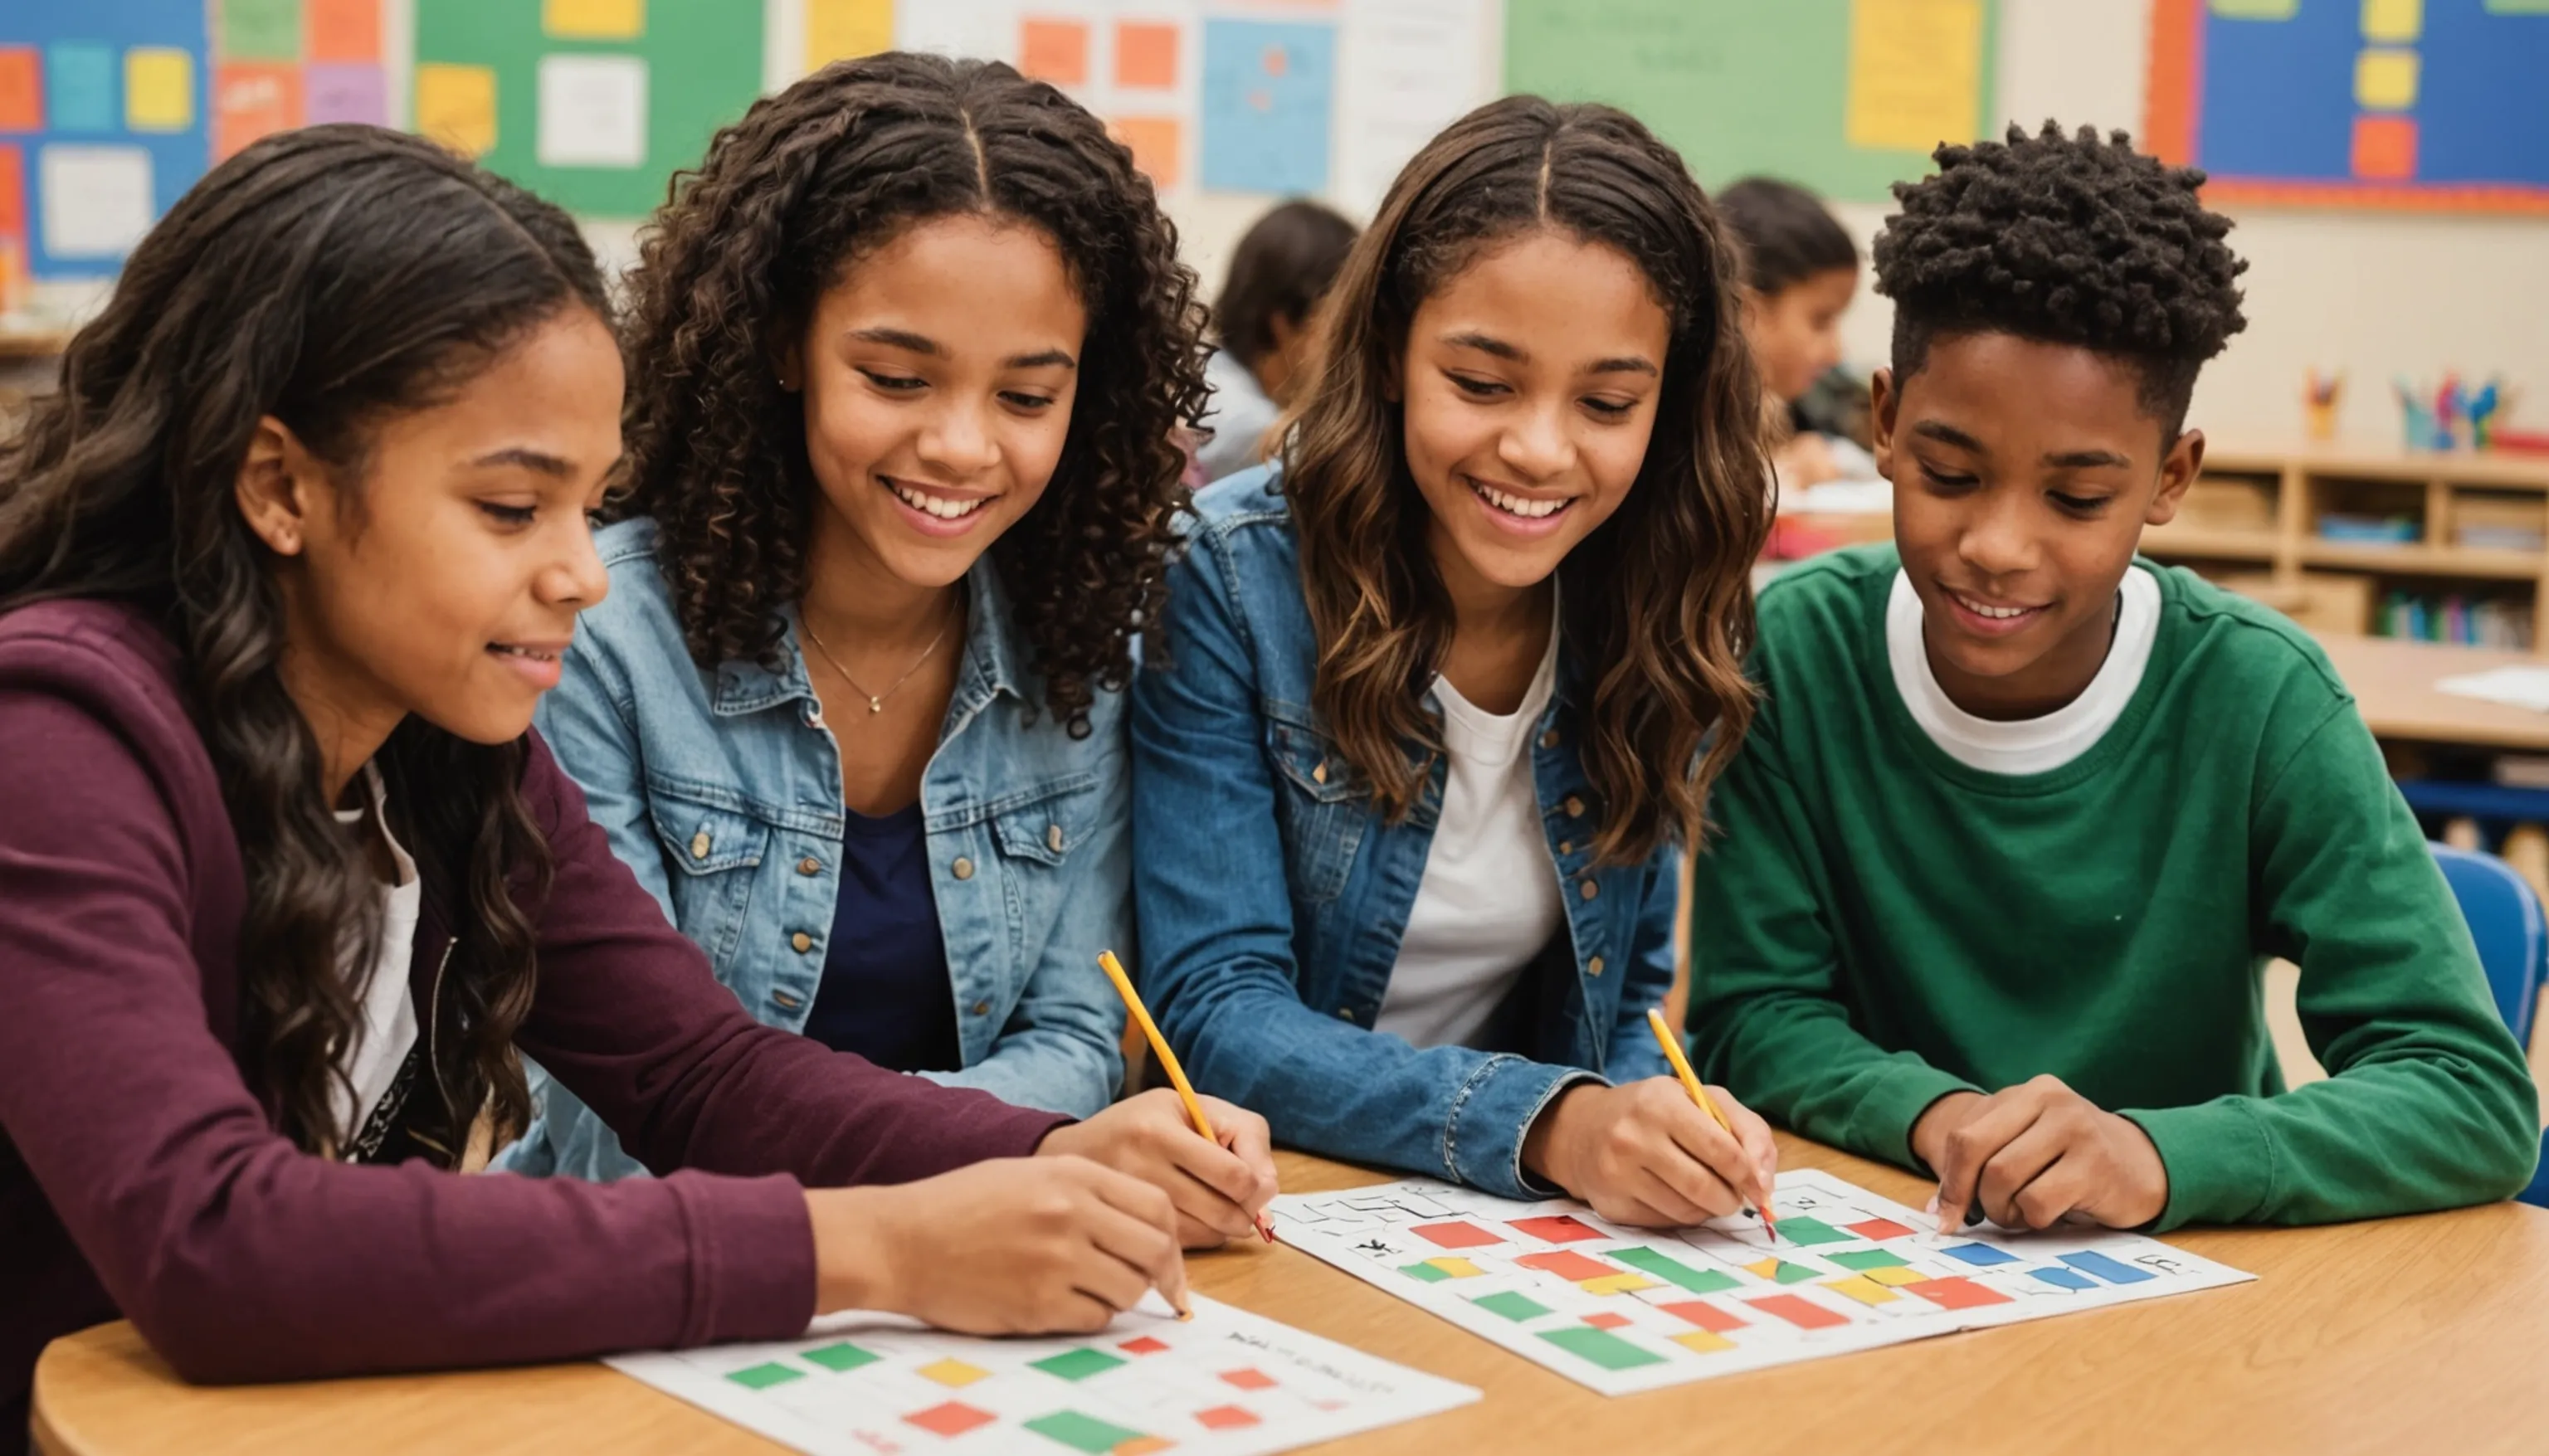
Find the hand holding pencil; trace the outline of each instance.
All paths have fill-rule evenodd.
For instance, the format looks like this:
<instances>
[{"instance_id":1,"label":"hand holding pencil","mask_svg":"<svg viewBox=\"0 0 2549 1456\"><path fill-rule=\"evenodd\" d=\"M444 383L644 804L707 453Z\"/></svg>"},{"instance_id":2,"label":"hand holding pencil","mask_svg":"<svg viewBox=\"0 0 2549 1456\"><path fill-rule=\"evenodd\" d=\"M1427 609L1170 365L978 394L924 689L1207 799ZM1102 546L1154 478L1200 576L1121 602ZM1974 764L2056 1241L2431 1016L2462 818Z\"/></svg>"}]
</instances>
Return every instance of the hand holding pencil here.
<instances>
[{"instance_id":1,"label":"hand holding pencil","mask_svg":"<svg viewBox=\"0 0 2549 1456\"><path fill-rule=\"evenodd\" d=\"M1642 1227L1686 1227L1739 1213L1761 1197L1775 1176L1776 1148L1766 1123L1723 1094L1691 1093L1693 1084L1658 1075L1616 1086L1587 1081L1566 1087L1551 1100L1526 1132L1521 1155L1526 1173L1558 1186L1613 1223Z\"/></svg>"}]
</instances>

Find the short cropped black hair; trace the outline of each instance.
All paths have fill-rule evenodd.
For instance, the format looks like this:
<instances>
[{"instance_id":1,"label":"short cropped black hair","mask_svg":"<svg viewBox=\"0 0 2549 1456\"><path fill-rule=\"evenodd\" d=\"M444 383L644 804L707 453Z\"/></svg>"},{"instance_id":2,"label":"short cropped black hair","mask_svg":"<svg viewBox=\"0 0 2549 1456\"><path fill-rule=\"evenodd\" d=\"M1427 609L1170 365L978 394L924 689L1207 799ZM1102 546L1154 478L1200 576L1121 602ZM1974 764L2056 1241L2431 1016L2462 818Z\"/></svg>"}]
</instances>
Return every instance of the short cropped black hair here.
<instances>
[{"instance_id":1,"label":"short cropped black hair","mask_svg":"<svg viewBox=\"0 0 2549 1456\"><path fill-rule=\"evenodd\" d=\"M1276 206L1249 228L1235 249L1225 284L1212 307L1213 321L1224 348L1251 369L1275 348L1273 320L1278 317L1295 325L1304 324L1337 274L1359 231L1352 222L1316 202L1294 200Z\"/></svg>"},{"instance_id":2,"label":"short cropped black hair","mask_svg":"<svg viewBox=\"0 0 2549 1456\"><path fill-rule=\"evenodd\" d=\"M2224 242L2230 220L2204 208L2197 195L2206 173L2139 153L2121 130L2102 139L2088 127L2068 136L2050 120L2033 136L2013 124L2004 142L1940 145L1936 174L1892 188L1900 207L1874 242L1875 288L1897 305L1891 353L1898 383L1918 372L1936 337L1992 331L2084 348L2127 361L2140 375L2142 407L2164 424L2171 440L2181 430L2198 372L2245 323L2236 277L2248 267Z\"/></svg>"},{"instance_id":3,"label":"short cropped black hair","mask_svg":"<svg viewBox=\"0 0 2549 1456\"><path fill-rule=\"evenodd\" d=\"M1860 260L1854 241L1814 193L1783 180L1754 176L1739 180L1713 195L1719 216L1740 243L1748 287L1760 297L1769 298L1816 275L1841 269L1855 270Z\"/></svg>"}]
</instances>

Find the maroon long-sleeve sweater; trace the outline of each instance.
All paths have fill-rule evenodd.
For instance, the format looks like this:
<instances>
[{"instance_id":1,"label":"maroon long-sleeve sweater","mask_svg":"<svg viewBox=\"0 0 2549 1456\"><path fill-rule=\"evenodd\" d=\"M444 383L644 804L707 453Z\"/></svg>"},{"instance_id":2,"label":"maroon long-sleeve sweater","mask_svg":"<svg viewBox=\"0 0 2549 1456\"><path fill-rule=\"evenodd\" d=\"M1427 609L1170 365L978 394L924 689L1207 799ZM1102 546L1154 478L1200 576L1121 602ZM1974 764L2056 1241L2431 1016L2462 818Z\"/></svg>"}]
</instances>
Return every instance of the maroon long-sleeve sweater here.
<instances>
[{"instance_id":1,"label":"maroon long-sleeve sweater","mask_svg":"<svg viewBox=\"0 0 2549 1456\"><path fill-rule=\"evenodd\" d=\"M582 1357L613 1349L788 1336L812 1315L815 1270L801 1187L909 1181L991 1156L1026 1155L1061 1119L885 1070L751 1019L609 850L575 787L535 740L522 788L555 856L555 884L537 919L538 993L519 1044L612 1125L634 1155L671 1176L606 1185L329 1161L300 1152L272 1127L235 1061L242 863L204 743L180 700L174 648L145 616L117 604L57 601L0 616L0 1448L23 1429L33 1361L51 1337L123 1314L190 1380L242 1381ZM418 937L412 984L424 1027L450 931L429 909Z\"/></svg>"}]
</instances>

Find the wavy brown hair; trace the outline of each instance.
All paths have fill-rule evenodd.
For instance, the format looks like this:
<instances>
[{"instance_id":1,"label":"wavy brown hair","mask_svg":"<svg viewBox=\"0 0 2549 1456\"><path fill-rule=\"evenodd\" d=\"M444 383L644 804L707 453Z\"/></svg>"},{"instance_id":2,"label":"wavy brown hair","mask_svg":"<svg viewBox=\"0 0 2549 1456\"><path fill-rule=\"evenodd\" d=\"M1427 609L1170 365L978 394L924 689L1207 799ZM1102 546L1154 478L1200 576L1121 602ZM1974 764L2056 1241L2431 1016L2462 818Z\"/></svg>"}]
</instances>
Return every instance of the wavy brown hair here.
<instances>
[{"instance_id":1,"label":"wavy brown hair","mask_svg":"<svg viewBox=\"0 0 2549 1456\"><path fill-rule=\"evenodd\" d=\"M1202 312L1151 184L1095 118L1057 90L1001 64L897 52L837 63L761 102L716 136L701 169L680 179L629 276L627 485L613 513L655 518L659 557L695 663L773 659L784 628L781 609L803 595L816 482L806 453L802 399L778 387L774 350L801 334L820 296L861 258L915 225L938 217L983 213L1030 224L1055 243L1089 318L1068 440L1043 498L990 548L1053 713L1075 736L1086 735L1096 689L1122 689L1132 673L1132 639L1164 601L1166 556L1186 498L1175 428L1204 410Z\"/></svg>"},{"instance_id":2,"label":"wavy brown hair","mask_svg":"<svg viewBox=\"0 0 2549 1456\"><path fill-rule=\"evenodd\" d=\"M1454 613L1427 543L1427 508L1406 465L1400 409L1387 398L1418 306L1490 246L1543 228L1615 249L1639 266L1670 324L1653 431L1637 482L1618 510L1571 551L1558 570L1564 652L1584 670L1590 700L1569 706L1585 772L1599 800L1598 862L1636 863L1699 830L1708 786L1739 747L1755 702L1742 666L1755 627L1748 573L1766 538L1773 493L1761 431L1761 390L1740 330L1736 286L1743 276L1717 217L1676 153L1622 111L1516 95L1479 107L1438 136L1401 171L1322 308L1318 373L1286 434L1282 491L1291 499L1305 596L1320 645L1313 702L1345 758L1392 820L1409 812L1442 750L1439 727L1421 705L1455 631Z\"/></svg>"},{"instance_id":3,"label":"wavy brown hair","mask_svg":"<svg viewBox=\"0 0 2549 1456\"><path fill-rule=\"evenodd\" d=\"M332 818L317 739L277 674L288 645L274 557L246 525L234 486L261 418L283 420L359 504L369 444L382 420L430 406L537 326L579 308L607 317L603 283L573 223L556 209L423 140L365 126L322 126L265 137L217 167L188 192L131 254L107 308L68 344L58 393L39 400L23 432L0 448L0 609L70 596L137 604L166 628L237 839L248 892L237 949L241 1000L238 1061L280 1131L306 1151L340 1150L354 1132L334 1120L367 970L349 983L342 964L373 965L382 932L378 884L361 837ZM410 1132L458 1155L483 1108L503 1142L526 1124L530 1105L513 1039L530 1009L535 978L533 927L524 909L546 893L550 853L519 790L526 744L477 745L411 717L378 753L393 823L458 929L426 1074L441 1097L411 1099Z\"/></svg>"}]
</instances>

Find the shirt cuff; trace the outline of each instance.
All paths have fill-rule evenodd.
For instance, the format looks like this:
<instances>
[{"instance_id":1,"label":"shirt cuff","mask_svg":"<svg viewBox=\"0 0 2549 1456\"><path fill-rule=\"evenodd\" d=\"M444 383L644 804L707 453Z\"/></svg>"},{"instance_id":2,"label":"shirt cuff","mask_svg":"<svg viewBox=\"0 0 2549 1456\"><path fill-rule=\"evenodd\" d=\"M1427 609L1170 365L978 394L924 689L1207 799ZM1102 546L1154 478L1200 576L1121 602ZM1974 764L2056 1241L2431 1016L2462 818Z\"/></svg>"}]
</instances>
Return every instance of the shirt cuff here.
<instances>
[{"instance_id":1,"label":"shirt cuff","mask_svg":"<svg viewBox=\"0 0 2549 1456\"><path fill-rule=\"evenodd\" d=\"M677 1346L790 1338L802 1332L814 1317L816 1278L813 1237L802 1186L789 1175L743 1178L678 1172L663 1180L682 1206L691 1257L690 1309L681 1325Z\"/></svg>"},{"instance_id":2,"label":"shirt cuff","mask_svg":"<svg viewBox=\"0 0 2549 1456\"><path fill-rule=\"evenodd\" d=\"M1527 1175L1522 1166L1522 1146L1532 1125L1563 1089L1579 1084L1609 1085L1604 1078L1578 1068L1553 1066L1512 1055L1494 1055L1482 1062L1456 1094L1446 1138L1445 1161L1457 1181L1500 1197L1538 1200L1562 1196L1564 1191Z\"/></svg>"},{"instance_id":3,"label":"shirt cuff","mask_svg":"<svg viewBox=\"0 0 2549 1456\"><path fill-rule=\"evenodd\" d=\"M2160 1155L2169 1184L2166 1206L2148 1231L2166 1231L2190 1223L2234 1223L2246 1221L2269 1202L2275 1174L2273 1146L2248 1098L2226 1097L2196 1106L2153 1110L2124 1110L2119 1114L2140 1126Z\"/></svg>"},{"instance_id":4,"label":"shirt cuff","mask_svg":"<svg viewBox=\"0 0 2549 1456\"><path fill-rule=\"evenodd\" d=\"M1911 1135L1920 1117L1938 1100L1955 1092L1982 1092L1982 1088L1910 1055L1898 1058L1843 1116L1838 1139L1843 1146L1885 1159L1905 1168L1929 1172L1912 1149Z\"/></svg>"}]
</instances>

